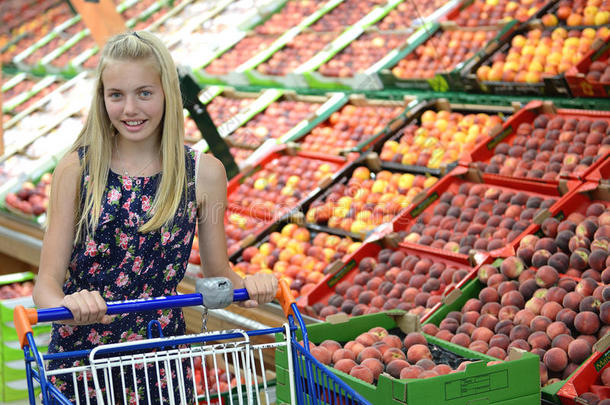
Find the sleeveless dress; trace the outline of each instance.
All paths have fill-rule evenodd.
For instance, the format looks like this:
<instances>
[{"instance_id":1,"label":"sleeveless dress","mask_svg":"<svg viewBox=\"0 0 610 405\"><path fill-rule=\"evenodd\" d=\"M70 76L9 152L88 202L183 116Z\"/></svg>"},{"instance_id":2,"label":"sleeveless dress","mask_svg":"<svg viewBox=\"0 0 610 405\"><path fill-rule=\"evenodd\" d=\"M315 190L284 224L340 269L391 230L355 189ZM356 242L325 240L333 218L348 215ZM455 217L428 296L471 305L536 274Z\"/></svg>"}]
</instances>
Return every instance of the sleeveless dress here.
<instances>
[{"instance_id":1,"label":"sleeveless dress","mask_svg":"<svg viewBox=\"0 0 610 405\"><path fill-rule=\"evenodd\" d=\"M185 145L185 154L188 191L187 200L179 209L171 225L146 234L138 233L138 227L145 222L160 180L160 174L147 177L128 177L109 171L100 220L93 239L89 237L74 247L70 260L68 277L62 289L66 295L85 289L98 291L106 301L120 301L161 296L176 295L178 285L185 273L194 236L197 219L197 208L195 186L196 151ZM118 315L109 325L98 324L79 326L53 324L49 353L55 353L91 349L100 345L142 339L146 338L148 322L155 319L161 324L163 336L181 335L185 333L185 325L182 310L178 308ZM71 382L58 379L55 383L66 396L74 402L74 392ZM70 367L76 363L74 359L62 360L52 360L49 365L50 369ZM87 170L81 180L81 201L84 201L84 193L88 180ZM136 393L127 388L129 403L135 403ZM95 397L94 382L90 381L87 396ZM137 402L144 403L147 399L140 394ZM83 389L79 384L80 397L83 404ZM81 161L84 151L78 150ZM192 370L187 370L187 375L192 376Z\"/></svg>"}]
</instances>

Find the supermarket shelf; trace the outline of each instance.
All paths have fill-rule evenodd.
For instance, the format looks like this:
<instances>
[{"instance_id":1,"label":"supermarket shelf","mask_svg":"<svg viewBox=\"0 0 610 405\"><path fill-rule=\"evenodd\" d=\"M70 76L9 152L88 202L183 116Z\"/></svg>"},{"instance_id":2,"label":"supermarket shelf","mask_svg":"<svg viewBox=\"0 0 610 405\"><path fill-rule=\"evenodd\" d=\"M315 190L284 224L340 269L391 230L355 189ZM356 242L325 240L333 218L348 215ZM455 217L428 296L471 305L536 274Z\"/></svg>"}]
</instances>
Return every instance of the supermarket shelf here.
<instances>
[{"instance_id":1,"label":"supermarket shelf","mask_svg":"<svg viewBox=\"0 0 610 405\"><path fill-rule=\"evenodd\" d=\"M17 259L25 263L35 266L39 266L39 262L42 245L43 229L32 227L32 224L15 217L0 212L0 252Z\"/></svg>"}]
</instances>

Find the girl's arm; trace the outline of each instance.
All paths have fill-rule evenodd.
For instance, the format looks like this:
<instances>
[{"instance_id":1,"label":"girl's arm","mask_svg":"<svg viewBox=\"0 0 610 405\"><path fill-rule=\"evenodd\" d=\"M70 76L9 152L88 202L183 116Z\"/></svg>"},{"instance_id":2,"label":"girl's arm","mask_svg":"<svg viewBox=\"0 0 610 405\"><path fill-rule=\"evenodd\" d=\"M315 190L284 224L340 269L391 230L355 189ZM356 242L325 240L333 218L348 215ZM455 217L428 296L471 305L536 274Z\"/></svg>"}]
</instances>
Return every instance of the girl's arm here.
<instances>
[{"instance_id":1,"label":"girl's arm","mask_svg":"<svg viewBox=\"0 0 610 405\"><path fill-rule=\"evenodd\" d=\"M277 290L277 279L271 274L258 274L242 278L232 270L229 264L224 223L224 215L227 204L227 181L225 169L221 162L210 154L201 153L197 181L197 188L199 247L203 273L205 277L225 277L231 280L235 288L246 288L251 298L245 305L250 307L269 302L274 298Z\"/></svg>"},{"instance_id":2,"label":"girl's arm","mask_svg":"<svg viewBox=\"0 0 610 405\"><path fill-rule=\"evenodd\" d=\"M80 175L80 164L77 152L73 152L63 157L58 164L53 174L48 210L49 220L46 231L44 235L39 268L35 286L33 292L33 298L37 307L42 308L64 306L70 310L74 316L73 324L89 324L101 321L105 322L109 321L109 317L104 317L106 310L105 302L97 291L82 291L64 297L63 287L72 251L75 231L76 196Z\"/></svg>"}]
</instances>

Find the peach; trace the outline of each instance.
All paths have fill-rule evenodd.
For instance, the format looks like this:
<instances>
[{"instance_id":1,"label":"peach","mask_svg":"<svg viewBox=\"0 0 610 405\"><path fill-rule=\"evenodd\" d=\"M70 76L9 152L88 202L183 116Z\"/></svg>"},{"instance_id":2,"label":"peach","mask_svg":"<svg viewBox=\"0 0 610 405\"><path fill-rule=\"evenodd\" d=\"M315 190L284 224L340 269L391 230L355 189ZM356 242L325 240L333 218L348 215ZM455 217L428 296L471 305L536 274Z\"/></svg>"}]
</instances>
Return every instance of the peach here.
<instances>
[{"instance_id":1,"label":"peach","mask_svg":"<svg viewBox=\"0 0 610 405\"><path fill-rule=\"evenodd\" d=\"M382 338L382 342L385 342L388 346L397 348L399 349L403 347L403 345L402 341L398 336L390 334L387 335Z\"/></svg>"},{"instance_id":2,"label":"peach","mask_svg":"<svg viewBox=\"0 0 610 405\"><path fill-rule=\"evenodd\" d=\"M379 336L373 333L367 332L361 334L356 338L356 342L361 343L364 347L371 346L376 342L380 340L381 340Z\"/></svg>"},{"instance_id":3,"label":"peach","mask_svg":"<svg viewBox=\"0 0 610 405\"><path fill-rule=\"evenodd\" d=\"M392 361L397 359L401 359L406 360L406 356L404 352L400 349L398 348L392 347L388 349L387 349L383 355L382 358L383 363L387 365L388 364Z\"/></svg>"},{"instance_id":4,"label":"peach","mask_svg":"<svg viewBox=\"0 0 610 405\"><path fill-rule=\"evenodd\" d=\"M574 326L577 331L582 334L587 335L592 335L596 333L600 327L600 323L599 318L595 313L586 311L588 312L581 312L576 314L574 321Z\"/></svg>"},{"instance_id":5,"label":"peach","mask_svg":"<svg viewBox=\"0 0 610 405\"><path fill-rule=\"evenodd\" d=\"M572 362L577 364L581 364L591 355L592 349L590 344L586 340L578 338L574 340L570 343L569 343L567 352L569 358Z\"/></svg>"},{"instance_id":6,"label":"peach","mask_svg":"<svg viewBox=\"0 0 610 405\"><path fill-rule=\"evenodd\" d=\"M546 334L548 335L551 340L558 336L558 335L565 334L570 334L570 330L568 328L563 322L559 321L555 321L550 324L549 325L546 330Z\"/></svg>"},{"instance_id":7,"label":"peach","mask_svg":"<svg viewBox=\"0 0 610 405\"><path fill-rule=\"evenodd\" d=\"M342 348L341 344L333 340L328 339L330 340L325 340L318 345L325 348L330 352L332 356L333 355L335 351Z\"/></svg>"},{"instance_id":8,"label":"peach","mask_svg":"<svg viewBox=\"0 0 610 405\"><path fill-rule=\"evenodd\" d=\"M538 348L545 350L548 350L551 346L551 340L544 331L535 331L528 337L527 341L533 349Z\"/></svg>"},{"instance_id":9,"label":"peach","mask_svg":"<svg viewBox=\"0 0 610 405\"><path fill-rule=\"evenodd\" d=\"M423 345L427 345L427 342L425 338L421 333L417 332L412 332L408 334L407 334L404 339L404 347L407 349L417 344Z\"/></svg>"},{"instance_id":10,"label":"peach","mask_svg":"<svg viewBox=\"0 0 610 405\"><path fill-rule=\"evenodd\" d=\"M424 359L420 359L415 365L416 365L423 368L425 370L432 370L435 366L436 365L433 360L425 358Z\"/></svg>"},{"instance_id":11,"label":"peach","mask_svg":"<svg viewBox=\"0 0 610 405\"><path fill-rule=\"evenodd\" d=\"M456 335L452 337L451 342L452 343L465 347L469 346L471 342L471 340L470 336L464 333L457 333Z\"/></svg>"},{"instance_id":12,"label":"peach","mask_svg":"<svg viewBox=\"0 0 610 405\"><path fill-rule=\"evenodd\" d=\"M357 364L354 360L345 358L346 359L340 359L338 362L334 363L334 368L343 372L347 374L351 373L350 372Z\"/></svg>"},{"instance_id":13,"label":"peach","mask_svg":"<svg viewBox=\"0 0 610 405\"><path fill-rule=\"evenodd\" d=\"M370 368L367 367L363 365L356 365L350 370L349 375L351 376L359 379L370 384L372 384L374 380L374 375Z\"/></svg>"},{"instance_id":14,"label":"peach","mask_svg":"<svg viewBox=\"0 0 610 405\"><path fill-rule=\"evenodd\" d=\"M427 345L421 344L414 344L408 348L407 354L407 358L409 362L413 364L420 360L424 358L432 359L431 353ZM389 368L389 363L388 366Z\"/></svg>"},{"instance_id":15,"label":"peach","mask_svg":"<svg viewBox=\"0 0 610 405\"><path fill-rule=\"evenodd\" d=\"M568 364L568 357L565 351L559 348L550 348L545 354L543 360L545 365L548 369L552 371L559 372L563 370Z\"/></svg>"},{"instance_id":16,"label":"peach","mask_svg":"<svg viewBox=\"0 0 610 405\"><path fill-rule=\"evenodd\" d=\"M344 349L352 351L356 357L357 357L360 352L365 348L361 343L354 341L349 341L344 345Z\"/></svg>"},{"instance_id":17,"label":"peach","mask_svg":"<svg viewBox=\"0 0 610 405\"><path fill-rule=\"evenodd\" d=\"M400 359L396 359L389 363L386 367L386 372L395 378L400 378L401 370L410 366L411 366L407 361Z\"/></svg>"},{"instance_id":18,"label":"peach","mask_svg":"<svg viewBox=\"0 0 610 405\"><path fill-rule=\"evenodd\" d=\"M317 347L313 347L310 351L313 356L321 363L326 365L330 365L332 360L332 356L330 352L324 347L320 346L315 346Z\"/></svg>"},{"instance_id":19,"label":"peach","mask_svg":"<svg viewBox=\"0 0 610 405\"><path fill-rule=\"evenodd\" d=\"M356 355L351 350L343 349L345 348L341 348L337 350L332 354L332 363L336 363L335 364L339 361L343 359L350 359L355 361L356 357Z\"/></svg>"},{"instance_id":20,"label":"peach","mask_svg":"<svg viewBox=\"0 0 610 405\"><path fill-rule=\"evenodd\" d=\"M402 379L414 379L418 378L421 373L425 371L423 368L415 365L411 366L409 366L402 369L400 372L399 378Z\"/></svg>"},{"instance_id":21,"label":"peach","mask_svg":"<svg viewBox=\"0 0 610 405\"><path fill-rule=\"evenodd\" d=\"M379 360L372 358L367 358L360 363L361 366L364 366L370 369L373 374L374 381L375 380L377 380L379 376L383 371L384 370L384 366Z\"/></svg>"}]
</instances>

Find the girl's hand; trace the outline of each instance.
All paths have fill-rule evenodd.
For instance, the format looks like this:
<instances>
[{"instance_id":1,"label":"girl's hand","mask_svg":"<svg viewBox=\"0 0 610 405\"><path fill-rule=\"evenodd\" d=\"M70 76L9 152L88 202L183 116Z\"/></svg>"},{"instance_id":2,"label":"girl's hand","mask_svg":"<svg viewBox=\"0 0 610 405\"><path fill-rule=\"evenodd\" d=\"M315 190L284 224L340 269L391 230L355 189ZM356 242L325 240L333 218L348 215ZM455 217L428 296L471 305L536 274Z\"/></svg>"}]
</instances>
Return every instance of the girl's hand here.
<instances>
[{"instance_id":1,"label":"girl's hand","mask_svg":"<svg viewBox=\"0 0 610 405\"><path fill-rule=\"evenodd\" d=\"M250 300L244 302L243 306L250 308L256 307L260 304L264 304L272 301L276 295L278 287L278 280L273 274L257 273L258 274L246 276L244 279L244 286L247 290L250 298Z\"/></svg>"},{"instance_id":2,"label":"girl's hand","mask_svg":"<svg viewBox=\"0 0 610 405\"><path fill-rule=\"evenodd\" d=\"M70 310L73 315L73 320L66 321L65 324L78 325L85 325L97 323L109 324L112 320L112 316L106 315L107 308L106 303L98 291L93 291L83 290L78 292L65 296L60 304Z\"/></svg>"}]
</instances>

